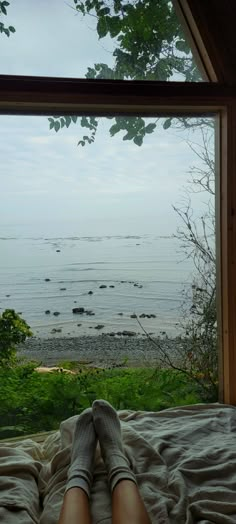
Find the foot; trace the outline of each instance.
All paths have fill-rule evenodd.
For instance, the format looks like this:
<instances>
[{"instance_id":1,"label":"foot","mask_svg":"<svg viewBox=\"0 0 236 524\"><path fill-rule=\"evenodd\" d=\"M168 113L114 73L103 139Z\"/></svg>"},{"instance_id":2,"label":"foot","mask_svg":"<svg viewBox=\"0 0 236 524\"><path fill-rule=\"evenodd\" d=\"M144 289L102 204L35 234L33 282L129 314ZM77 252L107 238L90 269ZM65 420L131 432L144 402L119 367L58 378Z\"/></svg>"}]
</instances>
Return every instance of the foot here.
<instances>
[{"instance_id":1,"label":"foot","mask_svg":"<svg viewBox=\"0 0 236 524\"><path fill-rule=\"evenodd\" d=\"M81 487L89 496L93 478L94 458L97 441L97 437L93 422L92 409L88 408L79 416L75 426L71 455L71 464L68 471L68 480L66 490L70 489L72 487Z\"/></svg>"},{"instance_id":2,"label":"foot","mask_svg":"<svg viewBox=\"0 0 236 524\"><path fill-rule=\"evenodd\" d=\"M94 425L100 444L102 456L106 466L108 474L108 478L112 490L113 490L118 481L123 479L127 479L135 481L134 473L130 469L130 465L123 448L120 422L117 414L114 408L107 402L103 400L96 400L93 404L92 409Z\"/></svg>"}]
</instances>

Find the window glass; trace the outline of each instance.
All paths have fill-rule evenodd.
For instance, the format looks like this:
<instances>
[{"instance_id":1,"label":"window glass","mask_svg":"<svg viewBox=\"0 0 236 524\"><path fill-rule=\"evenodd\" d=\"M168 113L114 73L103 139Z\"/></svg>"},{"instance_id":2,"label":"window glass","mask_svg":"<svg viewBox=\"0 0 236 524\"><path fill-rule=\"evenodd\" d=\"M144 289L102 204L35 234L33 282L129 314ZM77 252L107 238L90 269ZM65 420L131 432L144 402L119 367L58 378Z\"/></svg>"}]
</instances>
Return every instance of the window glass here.
<instances>
[{"instance_id":1,"label":"window glass","mask_svg":"<svg viewBox=\"0 0 236 524\"><path fill-rule=\"evenodd\" d=\"M132 1L122 0L96 0L86 1L42 0L36 3L31 0L12 1L10 2L0 1L0 32L1 44L0 73L3 74L112 79L169 81L167 80L201 81L202 77L193 57L191 50L171 1L167 0L136 0Z\"/></svg>"},{"instance_id":2,"label":"window glass","mask_svg":"<svg viewBox=\"0 0 236 524\"><path fill-rule=\"evenodd\" d=\"M94 398L106 398L118 409L157 410L176 405L217 401L217 336L216 309L214 121L213 117L186 118L182 117L166 118L119 117L107 118L84 117L59 119L42 117L0 116L1 185L0 208L0 314L0 438L57 429L61 421L89 406Z\"/></svg>"}]
</instances>

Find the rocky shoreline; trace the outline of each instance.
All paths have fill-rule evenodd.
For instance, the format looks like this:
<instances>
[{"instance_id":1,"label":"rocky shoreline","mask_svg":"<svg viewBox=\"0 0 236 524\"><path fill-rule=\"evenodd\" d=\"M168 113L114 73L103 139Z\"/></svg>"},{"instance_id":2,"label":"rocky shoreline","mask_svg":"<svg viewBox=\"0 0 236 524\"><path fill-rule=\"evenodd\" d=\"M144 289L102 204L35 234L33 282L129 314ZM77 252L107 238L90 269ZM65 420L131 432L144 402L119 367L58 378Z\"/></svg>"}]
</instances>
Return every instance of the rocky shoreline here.
<instances>
[{"instance_id":1,"label":"rocky shoreline","mask_svg":"<svg viewBox=\"0 0 236 524\"><path fill-rule=\"evenodd\" d=\"M28 360L35 360L43 366L56 366L59 362L66 361L75 361L92 367L95 366L104 368L125 366L130 367L152 366L160 363L160 354L157 346L164 349L177 361L178 357L177 351L180 341L176 339L167 340L155 337L153 340L157 345L152 342L146 337L137 336L133 337L112 337L108 335L103 334L94 336L46 338L38 338L34 337L27 340L25 344L19 347L18 356L24 357Z\"/></svg>"}]
</instances>

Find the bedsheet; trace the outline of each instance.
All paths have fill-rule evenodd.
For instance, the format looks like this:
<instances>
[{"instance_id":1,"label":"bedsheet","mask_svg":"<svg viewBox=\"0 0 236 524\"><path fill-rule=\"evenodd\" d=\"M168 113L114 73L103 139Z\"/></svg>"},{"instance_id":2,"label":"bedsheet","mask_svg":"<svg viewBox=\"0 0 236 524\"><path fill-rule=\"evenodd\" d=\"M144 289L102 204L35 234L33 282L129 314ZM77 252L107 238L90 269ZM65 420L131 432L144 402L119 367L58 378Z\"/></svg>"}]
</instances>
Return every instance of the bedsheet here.
<instances>
[{"instance_id":1,"label":"bedsheet","mask_svg":"<svg viewBox=\"0 0 236 524\"><path fill-rule=\"evenodd\" d=\"M160 412L126 411L118 412L120 418L125 452L135 473L138 485L153 524L187 524L200 523L231 524L236 523L236 407L216 403L214 404L200 404L168 409ZM39 444L27 438L11 447L9 443L0 444L0 522L8 524L57 524L65 488L74 428L77 415L62 422L59 430L47 437L43 444ZM104 467L98 444L96 452L94 479L91 496L92 519L94 524L111 524L111 500Z\"/></svg>"}]
</instances>

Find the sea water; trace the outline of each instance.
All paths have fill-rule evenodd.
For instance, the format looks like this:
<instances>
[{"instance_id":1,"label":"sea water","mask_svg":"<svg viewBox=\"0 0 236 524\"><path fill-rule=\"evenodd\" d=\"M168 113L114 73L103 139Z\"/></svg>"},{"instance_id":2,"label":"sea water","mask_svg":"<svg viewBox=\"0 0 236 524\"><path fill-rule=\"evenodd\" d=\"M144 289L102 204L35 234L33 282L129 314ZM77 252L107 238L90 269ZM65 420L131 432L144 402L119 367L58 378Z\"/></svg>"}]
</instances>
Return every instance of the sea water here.
<instances>
[{"instance_id":1,"label":"sea water","mask_svg":"<svg viewBox=\"0 0 236 524\"><path fill-rule=\"evenodd\" d=\"M93 236L2 236L0 240L0 312L8 308L16 309L28 323L36 336L73 336L98 334L97 325L103 326L100 331L107 333L131 330L141 334L144 329L156 335L164 332L173 337L180 332L183 319L182 308L184 297L183 290L191 287L193 268L191 260L186 258L175 238L146 234L141 236L137 235ZM72 309L76 307L81 307L95 314L73 314ZM151 318L139 316L143 314L156 316ZM142 326L135 318L130 316L136 314Z\"/></svg>"}]
</instances>

